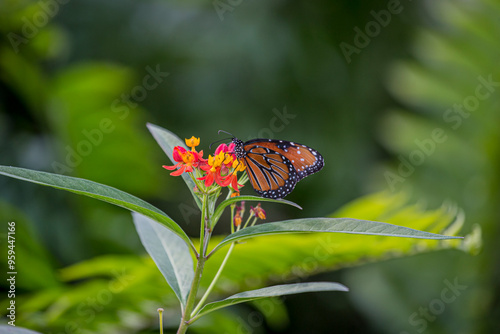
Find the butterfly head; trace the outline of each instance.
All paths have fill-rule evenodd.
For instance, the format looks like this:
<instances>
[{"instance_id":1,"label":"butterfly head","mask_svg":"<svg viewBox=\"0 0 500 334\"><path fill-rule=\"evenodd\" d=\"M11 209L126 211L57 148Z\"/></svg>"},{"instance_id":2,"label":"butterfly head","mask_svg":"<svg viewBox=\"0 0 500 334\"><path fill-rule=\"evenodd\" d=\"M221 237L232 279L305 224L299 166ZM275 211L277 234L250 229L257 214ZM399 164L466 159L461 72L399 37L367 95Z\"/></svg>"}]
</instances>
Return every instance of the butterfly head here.
<instances>
[{"instance_id":1,"label":"butterfly head","mask_svg":"<svg viewBox=\"0 0 500 334\"><path fill-rule=\"evenodd\" d=\"M246 153L244 149L244 142L241 140L237 138L232 134L228 132L223 130L219 130L218 133L219 135L222 131L222 133L225 133L231 136L232 142L233 143L235 144L235 148L233 153L237 156L238 159L244 158L246 155ZM223 139L221 141L225 140L227 139ZM214 144L213 142L211 145Z\"/></svg>"},{"instance_id":2,"label":"butterfly head","mask_svg":"<svg viewBox=\"0 0 500 334\"><path fill-rule=\"evenodd\" d=\"M246 153L243 146L244 146L244 142L241 140L235 137L233 137L232 141L235 145L235 147L234 152L237 157L238 158L240 159L245 157Z\"/></svg>"}]
</instances>

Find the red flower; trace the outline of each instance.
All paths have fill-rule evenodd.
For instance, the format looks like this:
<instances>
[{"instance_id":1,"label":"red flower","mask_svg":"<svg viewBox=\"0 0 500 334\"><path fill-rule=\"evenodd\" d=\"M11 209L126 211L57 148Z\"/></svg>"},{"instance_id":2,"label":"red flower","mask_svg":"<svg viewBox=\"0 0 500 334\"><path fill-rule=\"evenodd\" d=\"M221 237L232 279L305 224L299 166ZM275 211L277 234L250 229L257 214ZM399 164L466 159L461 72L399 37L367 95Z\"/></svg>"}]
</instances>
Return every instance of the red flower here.
<instances>
[{"instance_id":1,"label":"red flower","mask_svg":"<svg viewBox=\"0 0 500 334\"><path fill-rule=\"evenodd\" d=\"M246 170L245 169L245 165L241 163L238 159L234 159L232 164L233 170L230 174L226 176L225 181L225 186L231 185L232 188L237 192L239 192L239 187L243 187L244 185L238 183L237 180L238 182L237 172Z\"/></svg>"},{"instance_id":2,"label":"red flower","mask_svg":"<svg viewBox=\"0 0 500 334\"><path fill-rule=\"evenodd\" d=\"M174 176L178 176L185 172L193 172L193 167L195 168L200 166L200 164L204 162L203 155L203 151L198 152L194 151L188 151L184 148L180 146L174 147L173 156L174 161L179 162L173 166L167 166L165 165L162 167L168 170L173 170L179 167L179 169L169 174Z\"/></svg>"},{"instance_id":3,"label":"red flower","mask_svg":"<svg viewBox=\"0 0 500 334\"><path fill-rule=\"evenodd\" d=\"M212 186L214 182L221 186L225 186L224 183L224 179L220 174L220 167L218 167L214 169L210 167L206 172L208 173L204 176L197 179L205 182L205 186L208 187Z\"/></svg>"},{"instance_id":4,"label":"red flower","mask_svg":"<svg viewBox=\"0 0 500 334\"><path fill-rule=\"evenodd\" d=\"M238 183L238 179L236 170L231 173L224 178L223 186L226 186L231 185L232 188L237 192L239 192L239 187L243 187L243 185Z\"/></svg>"},{"instance_id":5,"label":"red flower","mask_svg":"<svg viewBox=\"0 0 500 334\"><path fill-rule=\"evenodd\" d=\"M215 151L215 156L220 155L221 151L224 155L225 159L225 163L229 169L230 165L231 164L232 164L234 160L237 160L235 153L234 154L235 144L233 143L232 142L229 146L224 143L219 145Z\"/></svg>"},{"instance_id":6,"label":"red flower","mask_svg":"<svg viewBox=\"0 0 500 334\"><path fill-rule=\"evenodd\" d=\"M225 153L221 151L219 154L214 157L210 155L208 159L206 164L200 165L200 169L201 169L207 173L205 176L198 178L200 180L205 181L205 186L210 187L215 181L219 185L224 187L228 185L225 184L225 178L221 175L224 162L225 158Z\"/></svg>"},{"instance_id":7,"label":"red flower","mask_svg":"<svg viewBox=\"0 0 500 334\"><path fill-rule=\"evenodd\" d=\"M190 147L191 151L186 150L183 146L174 146L173 155L173 160L178 163L172 166L162 166L166 169L174 171L170 174L177 177L185 172L191 173L196 168L204 173L202 177L198 177L198 180L204 181L205 187L210 187L215 183L222 187L226 187L231 186L235 193L239 194L239 188L244 186L238 183L237 173L245 169L244 164L239 161L234 153L235 147L234 142L229 145L223 144L219 145L215 151L215 155L203 160L203 151L197 152L194 148L200 144L200 139L193 136L189 139L186 139L186 145Z\"/></svg>"}]
</instances>

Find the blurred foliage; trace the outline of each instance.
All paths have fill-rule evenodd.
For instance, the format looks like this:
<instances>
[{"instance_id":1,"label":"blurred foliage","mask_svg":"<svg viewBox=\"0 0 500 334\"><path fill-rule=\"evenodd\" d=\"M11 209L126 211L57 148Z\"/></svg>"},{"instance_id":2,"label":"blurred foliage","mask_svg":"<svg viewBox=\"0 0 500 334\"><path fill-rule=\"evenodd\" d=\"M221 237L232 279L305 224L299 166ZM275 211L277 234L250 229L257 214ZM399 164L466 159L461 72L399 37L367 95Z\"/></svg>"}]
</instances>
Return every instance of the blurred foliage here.
<instances>
[{"instance_id":1,"label":"blurred foliage","mask_svg":"<svg viewBox=\"0 0 500 334\"><path fill-rule=\"evenodd\" d=\"M140 329L150 328L154 311L159 307L165 307L169 326L173 330L177 327L178 311L177 299L152 260L148 258L140 258L135 255L108 256L94 258L60 270L59 278L64 284L23 298L19 312L23 316L18 320L28 327L56 331L62 331L71 319L71 327L84 328L83 333L110 332L133 333ZM218 295L214 300L237 292L264 287L274 283L305 280L312 275L345 267L430 251L456 248L475 253L480 245L480 232L478 228L463 240L445 240L439 241L399 238L364 236L336 233L330 233L270 236L250 239L236 246L215 289ZM444 206L439 210L425 211L418 207L408 205L398 196L381 193L362 198L345 206L331 217L343 216L383 221L436 233L455 235L460 232L464 218L455 208ZM220 324L233 328L228 333L234 333L242 323L233 321L233 308L247 308L239 306L207 315L209 319L193 325L193 331L204 333L220 330ZM224 258L224 251L215 253L207 263L201 286L207 288ZM263 313L275 327L285 327L287 318L280 309L280 301L269 302L264 311L271 306L271 310ZM221 241L220 237L212 240L214 246ZM105 306L106 312L100 312Z\"/></svg>"},{"instance_id":2,"label":"blurred foliage","mask_svg":"<svg viewBox=\"0 0 500 334\"><path fill-rule=\"evenodd\" d=\"M473 222L481 224L485 236L484 251L479 258L434 258L440 264L441 279L430 285L426 284L429 294L422 294L423 284L415 284L389 267L376 269L362 270L352 275L352 280L360 281L365 276L385 277L373 285L365 286L368 291L384 291L371 296L372 302L387 295L399 296L382 305L372 306L363 301L363 308L381 328L387 328L387 323L395 324L394 330L417 330L423 327L409 321L409 316L436 298L444 287L443 280L457 279L468 288L460 302L446 305L446 314L437 321L425 323L432 333L490 333L499 331L498 325L491 316L499 311L500 306L497 238L498 234L500 186L500 139L498 129L500 122L500 74L498 64L500 26L497 19L500 8L498 2L486 0L471 2L441 2L432 4L433 13L440 26L422 27L416 31L411 60L395 62L388 78L388 88L403 105L398 108L392 108L382 120L379 134L381 141L390 153L397 158L380 166L379 170L392 172L399 176L402 158L407 160L420 154L423 158L422 163L414 164L414 170L401 182L394 183L394 190L411 189L415 198L424 198L431 206L444 198L453 198L468 217L464 230L471 230ZM416 258L404 264L405 272L416 266L433 266L434 262ZM442 132L441 141L435 141L432 134L436 131ZM411 304L407 300L418 300ZM395 288L386 283L391 282Z\"/></svg>"},{"instance_id":3,"label":"blurred foliage","mask_svg":"<svg viewBox=\"0 0 500 334\"><path fill-rule=\"evenodd\" d=\"M347 63L338 45L342 42L353 43L356 27L364 28L373 18L371 11L383 10L388 4L374 1L240 2L220 17L210 1L72 1L47 8L53 1L3 0L0 9L0 163L54 172L54 162L66 165L69 151L81 149L105 118L114 126L87 155L65 173L108 184L132 193L160 207L196 237L198 214L181 182L160 171L166 158L146 131L145 122L154 122L186 137L203 136L203 146L218 139L216 130L228 130L243 139L260 136L293 140L310 145L324 154L327 165L321 173L303 181L287 199L299 203L305 210L267 205L269 220L327 215L342 205L367 193L378 193L343 208L358 218L380 215L379 221L400 216L421 217L415 224L452 223L469 235L468 251L476 252L479 223L484 235L484 250L477 258L452 250L424 254L444 246L410 241L402 247L401 240L336 236L332 241L350 257L313 262L307 260L316 237L279 240L299 257L295 258L279 246L267 246L272 256L295 264L295 276L266 254L260 267L250 252L258 251L259 239L240 246L249 250L238 255L260 274L227 278L221 295L245 285L257 286L273 278L261 268L267 268L279 280L339 268L354 259L369 262L419 252L417 256L347 269L315 277L338 280L352 288L348 295L334 300L306 295L271 304L237 307L215 313L197 329L207 334L215 323L222 333L245 332L330 333L332 323L342 333L418 333L408 317L441 295L444 280L457 278L468 289L427 327L427 333L498 333L496 317L500 312L500 276L497 247L500 191L499 169L499 96L497 87L465 118L446 112L475 94L480 77L500 81L498 65L499 5L495 0L401 2L403 10ZM152 332L157 324L155 310L160 305L167 309L176 302L170 294L157 295L168 288L151 261L137 256L143 251L127 212L102 203L0 177L0 220L17 222L19 257L19 301L19 324L39 328L63 328L67 332L98 327L103 332ZM408 159L440 127L446 136L403 182L394 183L394 196L378 194L382 190L392 189L386 178L387 171L398 175L401 158ZM139 95L151 68L170 73L155 89L147 90L147 97ZM169 327L174 327L179 315L165 312ZM464 211L448 205L430 211L448 198ZM378 252L362 255L371 245L379 245ZM395 241L404 254L394 254ZM389 212L377 211L377 207L390 208ZM363 211L368 200L371 211Z\"/></svg>"},{"instance_id":4,"label":"blurred foliage","mask_svg":"<svg viewBox=\"0 0 500 334\"><path fill-rule=\"evenodd\" d=\"M28 223L27 219L23 213L5 203L0 203L0 218L3 221L16 223L15 228L17 234L23 236L15 244L16 257L22 260L17 267L17 272L20 278L16 280L16 287L22 290L33 290L55 287L59 286L60 282L54 269L53 261L50 255L37 239ZM1 233L0 238L2 245L7 245L7 233ZM2 268L7 268L7 256L4 256L0 261ZM35 275L31 274L34 272L38 273Z\"/></svg>"}]
</instances>

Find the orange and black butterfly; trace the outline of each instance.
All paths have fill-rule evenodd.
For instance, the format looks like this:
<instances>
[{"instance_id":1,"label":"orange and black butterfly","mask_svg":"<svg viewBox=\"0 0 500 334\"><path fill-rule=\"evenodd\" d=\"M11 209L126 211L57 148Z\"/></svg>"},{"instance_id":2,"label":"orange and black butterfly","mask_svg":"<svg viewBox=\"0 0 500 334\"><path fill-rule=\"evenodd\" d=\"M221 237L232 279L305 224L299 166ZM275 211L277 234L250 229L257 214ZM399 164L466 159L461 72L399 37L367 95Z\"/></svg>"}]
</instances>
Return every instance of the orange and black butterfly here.
<instances>
[{"instance_id":1,"label":"orange and black butterfly","mask_svg":"<svg viewBox=\"0 0 500 334\"><path fill-rule=\"evenodd\" d=\"M324 159L319 152L305 145L293 142L283 140L265 139L255 139L244 142L238 139L233 136L232 141L235 145L234 152L238 159L244 163L247 169L247 173L254 189L260 196L268 198L282 198L289 194L294 188L297 182L308 176L321 170L324 165Z\"/></svg>"}]
</instances>

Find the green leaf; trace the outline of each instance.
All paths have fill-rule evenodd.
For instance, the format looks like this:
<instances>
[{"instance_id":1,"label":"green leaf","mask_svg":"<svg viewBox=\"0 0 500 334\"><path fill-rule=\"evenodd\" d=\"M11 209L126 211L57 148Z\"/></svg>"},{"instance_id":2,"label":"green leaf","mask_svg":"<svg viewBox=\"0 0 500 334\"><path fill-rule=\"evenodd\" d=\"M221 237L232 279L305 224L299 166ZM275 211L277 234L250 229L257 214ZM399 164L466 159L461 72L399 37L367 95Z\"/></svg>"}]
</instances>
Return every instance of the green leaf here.
<instances>
[{"instance_id":1,"label":"green leaf","mask_svg":"<svg viewBox=\"0 0 500 334\"><path fill-rule=\"evenodd\" d=\"M162 211L148 203L134 196L115 188L87 180L73 177L15 167L0 166L0 174L26 181L68 191L104 201L142 214L162 224L175 233L189 245L195 249L190 239L178 224Z\"/></svg>"},{"instance_id":2,"label":"green leaf","mask_svg":"<svg viewBox=\"0 0 500 334\"><path fill-rule=\"evenodd\" d=\"M137 213L133 213L133 220L142 243L145 248L154 261L160 271L163 275L183 306L185 306L192 282L194 278L193 261L189 249L185 242L176 234L164 226L149 218Z\"/></svg>"},{"instance_id":3,"label":"green leaf","mask_svg":"<svg viewBox=\"0 0 500 334\"><path fill-rule=\"evenodd\" d=\"M0 325L0 333L7 334L42 334L39 332L34 331L19 327L15 327L8 325Z\"/></svg>"},{"instance_id":4,"label":"green leaf","mask_svg":"<svg viewBox=\"0 0 500 334\"><path fill-rule=\"evenodd\" d=\"M216 288L214 292L227 293L227 287L234 286L242 290L261 288L265 282L283 282L316 274L364 264L411 256L417 254L448 250L460 250L477 255L481 245L481 232L479 227L475 227L462 239L441 240L392 238L341 233L321 233L275 234L259 238L248 239L236 245L220 278L220 282L225 282L225 288ZM408 204L408 196L387 191L368 195L355 200L341 208L331 217L353 217L365 220L381 221L429 232L449 235L466 234L462 230L464 216L457 207L448 203L438 208L431 210L420 204ZM214 276L224 258L225 252L215 252L206 264L201 285L206 288L210 283L210 278ZM211 240L213 247L224 239L220 236L214 236Z\"/></svg>"},{"instance_id":5,"label":"green leaf","mask_svg":"<svg viewBox=\"0 0 500 334\"><path fill-rule=\"evenodd\" d=\"M329 291L348 291L348 288L341 284L330 282L309 282L307 283L300 283L280 285L273 286L255 290L248 291L236 294L223 300L206 304L195 317L196 319L218 309L245 302L264 298L295 294L310 292Z\"/></svg>"},{"instance_id":6,"label":"green leaf","mask_svg":"<svg viewBox=\"0 0 500 334\"><path fill-rule=\"evenodd\" d=\"M213 215L212 222L212 227L215 225L226 207L234 203L242 201L252 201L267 202L271 202L285 204L293 206L302 210L302 208L297 204L293 202L282 199L275 199L267 198L256 196L244 195L246 196L238 196L227 199L220 203Z\"/></svg>"},{"instance_id":7,"label":"green leaf","mask_svg":"<svg viewBox=\"0 0 500 334\"><path fill-rule=\"evenodd\" d=\"M232 242L264 235L277 234L319 232L332 232L354 234L372 235L429 239L455 239L460 237L441 235L390 224L386 223L371 221L348 218L304 218L263 224L246 228L231 234L222 240L214 249L212 253L224 246Z\"/></svg>"},{"instance_id":8,"label":"green leaf","mask_svg":"<svg viewBox=\"0 0 500 334\"><path fill-rule=\"evenodd\" d=\"M181 146L188 149L180 138L173 133L159 126L149 123L146 125L157 142L169 158L173 164L178 163L173 160L173 150L175 146ZM202 206L201 201L198 196L194 193L195 183L187 173L183 173L181 176L184 181L191 192L200 210L201 210Z\"/></svg>"},{"instance_id":9,"label":"green leaf","mask_svg":"<svg viewBox=\"0 0 500 334\"><path fill-rule=\"evenodd\" d=\"M142 271L145 271L144 266L144 262L147 262L149 267L155 271L154 262L149 266L151 258L145 258L134 255L127 256L116 254L108 254L95 257L73 264L58 271L60 280L64 282L82 281L97 277L99 278L108 277L113 277L125 268L128 270L142 265Z\"/></svg>"}]
</instances>

